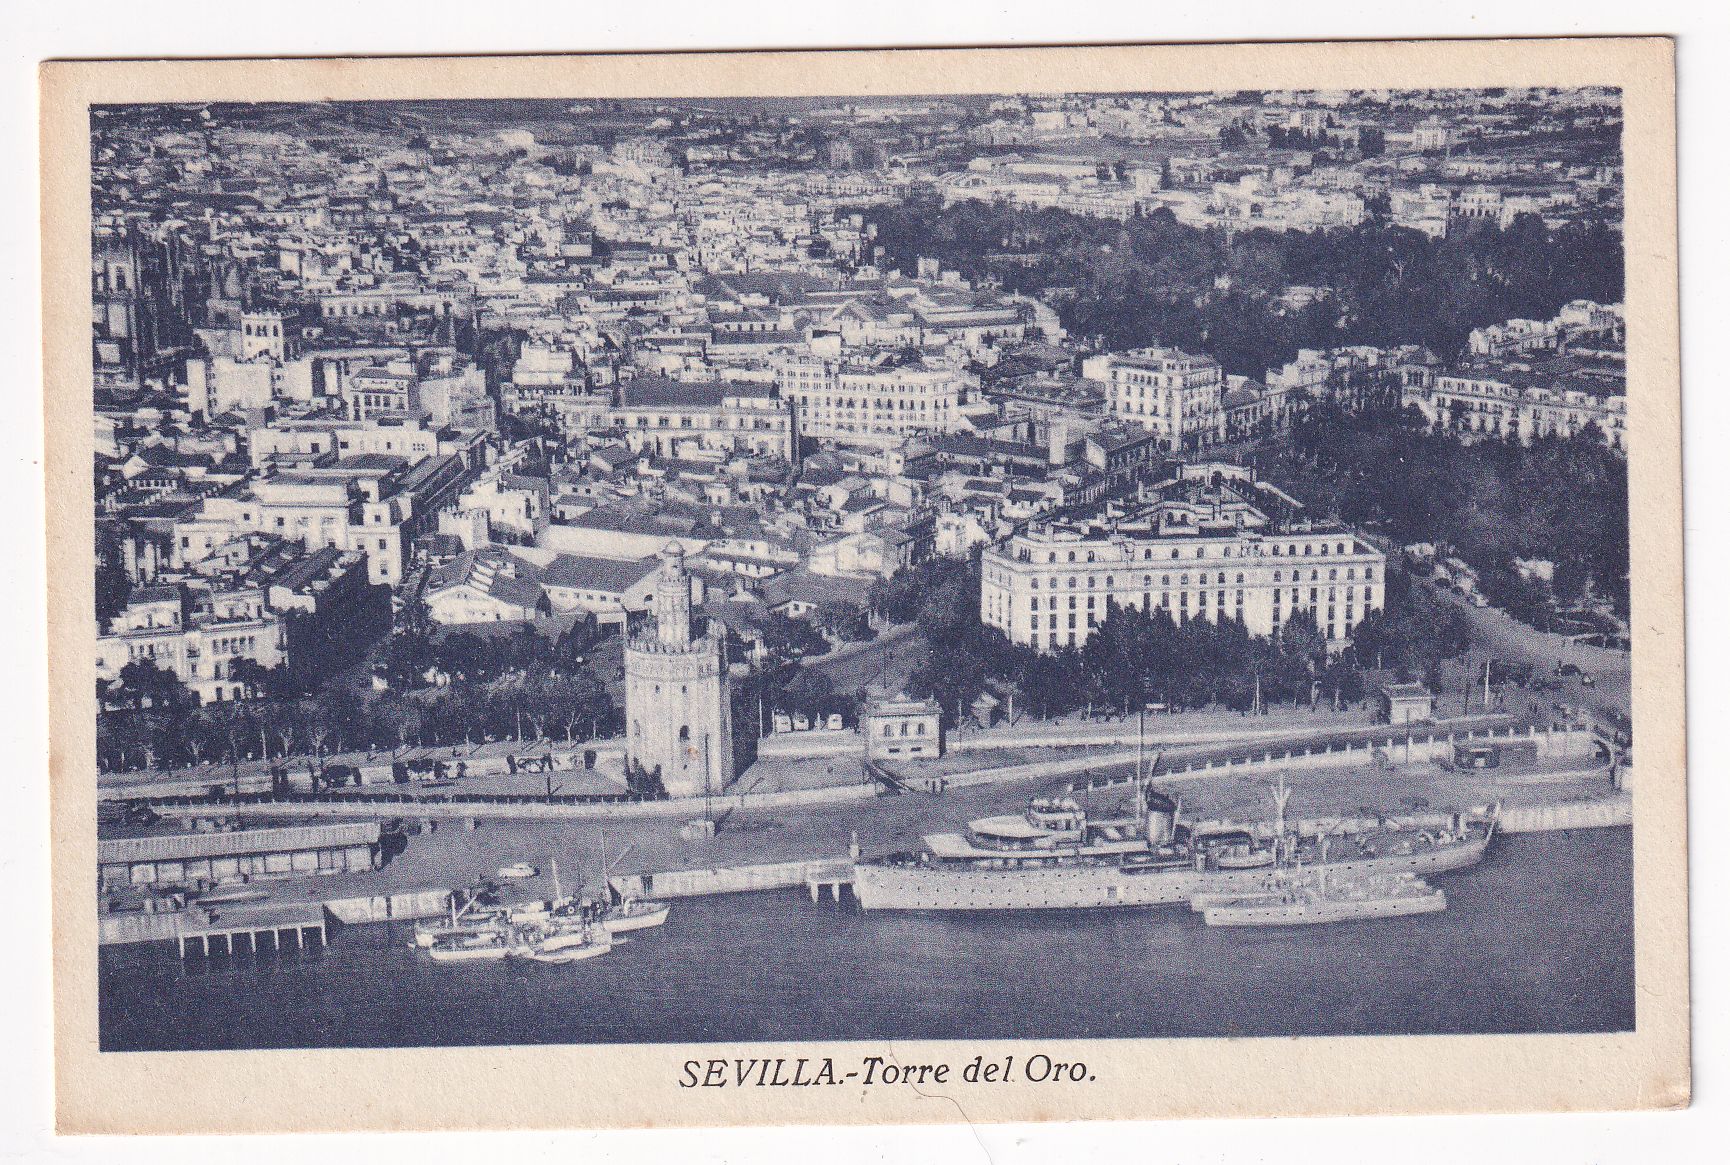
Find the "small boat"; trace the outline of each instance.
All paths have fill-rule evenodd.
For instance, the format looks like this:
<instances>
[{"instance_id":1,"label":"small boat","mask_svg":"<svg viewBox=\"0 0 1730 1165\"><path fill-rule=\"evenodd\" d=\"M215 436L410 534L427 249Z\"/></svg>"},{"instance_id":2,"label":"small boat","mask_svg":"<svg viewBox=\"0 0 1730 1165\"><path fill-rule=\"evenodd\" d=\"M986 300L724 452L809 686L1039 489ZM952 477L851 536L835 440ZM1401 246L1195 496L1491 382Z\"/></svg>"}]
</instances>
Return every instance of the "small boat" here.
<instances>
[{"instance_id":1,"label":"small boat","mask_svg":"<svg viewBox=\"0 0 1730 1165\"><path fill-rule=\"evenodd\" d=\"M532 878L537 876L539 872L538 868L527 862L519 861L499 868L496 873L497 878L515 880Z\"/></svg>"},{"instance_id":2,"label":"small boat","mask_svg":"<svg viewBox=\"0 0 1730 1165\"><path fill-rule=\"evenodd\" d=\"M511 952L513 956L536 962L552 964L565 964L583 960L607 953L614 947L610 937L602 930L599 937L573 944L552 946L534 945Z\"/></svg>"},{"instance_id":3,"label":"small boat","mask_svg":"<svg viewBox=\"0 0 1730 1165\"><path fill-rule=\"evenodd\" d=\"M436 962L494 961L503 959L512 953L513 948L510 934L502 930L498 930L471 935L451 936L435 939L428 949L429 956Z\"/></svg>"},{"instance_id":4,"label":"small boat","mask_svg":"<svg viewBox=\"0 0 1730 1165\"><path fill-rule=\"evenodd\" d=\"M1219 851L1216 856L1217 867L1223 870L1238 870L1268 867L1274 864L1275 856L1271 849L1242 846Z\"/></svg>"},{"instance_id":5,"label":"small boat","mask_svg":"<svg viewBox=\"0 0 1730 1165\"><path fill-rule=\"evenodd\" d=\"M609 952L614 944L612 935L603 927L582 923L571 925L554 925L547 929L531 928L521 932L522 941L507 952L512 957L547 963L570 963Z\"/></svg>"},{"instance_id":6,"label":"small boat","mask_svg":"<svg viewBox=\"0 0 1730 1165\"><path fill-rule=\"evenodd\" d=\"M611 951L611 945L604 946L591 944L583 947L567 948L554 951L531 951L522 957L535 962L559 965L583 960Z\"/></svg>"},{"instance_id":7,"label":"small boat","mask_svg":"<svg viewBox=\"0 0 1730 1165\"><path fill-rule=\"evenodd\" d=\"M602 927L610 934L618 934L660 926L666 922L670 912L670 903L645 900L626 899L621 902L606 908L599 918Z\"/></svg>"}]
</instances>

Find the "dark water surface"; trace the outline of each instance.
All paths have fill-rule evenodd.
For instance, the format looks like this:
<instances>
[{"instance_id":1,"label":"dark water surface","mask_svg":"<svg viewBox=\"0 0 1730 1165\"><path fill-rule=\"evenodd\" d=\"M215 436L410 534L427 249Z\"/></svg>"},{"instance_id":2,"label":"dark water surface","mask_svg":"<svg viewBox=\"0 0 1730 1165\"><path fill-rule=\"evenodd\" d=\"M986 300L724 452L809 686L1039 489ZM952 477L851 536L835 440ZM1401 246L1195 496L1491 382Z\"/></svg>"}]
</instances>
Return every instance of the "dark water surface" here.
<instances>
[{"instance_id":1,"label":"dark water surface","mask_svg":"<svg viewBox=\"0 0 1730 1165\"><path fill-rule=\"evenodd\" d=\"M565 966L528 963L435 964L408 949L411 929L403 923L333 928L329 951L181 964L170 945L103 950L99 983L103 1050L128 1050L834 1039L1080 1038L1615 1031L1634 1027L1630 830L1615 829L1503 837L1478 868L1436 879L1450 897L1442 915L1280 929L1212 929L1187 909L953 916L840 912L792 891L677 901L665 927L636 933L606 956Z\"/></svg>"}]
</instances>

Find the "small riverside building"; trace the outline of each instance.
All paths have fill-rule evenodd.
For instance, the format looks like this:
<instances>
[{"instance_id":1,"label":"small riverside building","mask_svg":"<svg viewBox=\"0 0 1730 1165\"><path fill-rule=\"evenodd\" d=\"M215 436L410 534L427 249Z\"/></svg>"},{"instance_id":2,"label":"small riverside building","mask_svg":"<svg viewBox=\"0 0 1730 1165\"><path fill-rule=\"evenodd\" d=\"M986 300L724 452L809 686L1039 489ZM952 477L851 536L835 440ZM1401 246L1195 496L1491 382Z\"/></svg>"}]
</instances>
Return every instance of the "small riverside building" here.
<instances>
[{"instance_id":1,"label":"small riverside building","mask_svg":"<svg viewBox=\"0 0 1730 1165\"><path fill-rule=\"evenodd\" d=\"M99 879L102 890L138 885L182 885L202 881L210 884L246 879L365 871L377 868L381 860L380 845L381 827L378 821L98 840Z\"/></svg>"},{"instance_id":2,"label":"small riverside building","mask_svg":"<svg viewBox=\"0 0 1730 1165\"><path fill-rule=\"evenodd\" d=\"M940 707L933 699L915 700L902 695L897 698L877 701L868 706L864 719L867 758L873 760L941 757L944 750Z\"/></svg>"},{"instance_id":3,"label":"small riverside building","mask_svg":"<svg viewBox=\"0 0 1730 1165\"><path fill-rule=\"evenodd\" d=\"M1382 713L1383 721L1390 724L1404 724L1429 721L1434 717L1434 696L1422 683L1387 684L1381 689Z\"/></svg>"}]
</instances>

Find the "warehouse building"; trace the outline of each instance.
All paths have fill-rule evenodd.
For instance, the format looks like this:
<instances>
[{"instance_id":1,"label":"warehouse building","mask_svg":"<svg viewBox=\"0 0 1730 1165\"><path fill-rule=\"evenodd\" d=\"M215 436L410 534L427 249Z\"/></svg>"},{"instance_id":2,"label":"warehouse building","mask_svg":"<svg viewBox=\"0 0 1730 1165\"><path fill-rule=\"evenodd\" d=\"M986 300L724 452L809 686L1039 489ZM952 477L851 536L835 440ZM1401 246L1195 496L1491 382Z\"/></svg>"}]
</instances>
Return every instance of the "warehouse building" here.
<instances>
[{"instance_id":1,"label":"warehouse building","mask_svg":"<svg viewBox=\"0 0 1730 1165\"><path fill-rule=\"evenodd\" d=\"M346 823L102 840L98 842L99 879L102 890L138 885L179 885L365 871L377 868L381 862L379 822Z\"/></svg>"}]
</instances>

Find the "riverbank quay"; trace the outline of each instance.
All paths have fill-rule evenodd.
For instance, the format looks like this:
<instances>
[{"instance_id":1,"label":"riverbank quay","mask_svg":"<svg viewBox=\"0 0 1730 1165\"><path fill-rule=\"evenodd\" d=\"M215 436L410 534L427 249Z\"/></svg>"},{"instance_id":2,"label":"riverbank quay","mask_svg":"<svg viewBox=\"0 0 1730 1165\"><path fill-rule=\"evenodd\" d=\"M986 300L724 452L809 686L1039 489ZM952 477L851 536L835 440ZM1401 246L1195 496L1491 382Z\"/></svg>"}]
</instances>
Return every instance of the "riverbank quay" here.
<instances>
[{"instance_id":1,"label":"riverbank quay","mask_svg":"<svg viewBox=\"0 0 1730 1165\"><path fill-rule=\"evenodd\" d=\"M1403 748L1409 762L1413 745L1447 748L1454 740L1514 731L1510 716L1496 714L1460 718L1414 729L1379 726L1345 728L1318 727L1302 732L1257 731L1227 743L1203 740L1159 750L1138 743L1130 750L1118 736L1079 739L1020 736L1024 747L973 751L904 766L877 766L884 772L854 771L849 763L826 764L822 781L786 783L774 766L793 762L764 760L746 771L726 793L703 798L653 800L619 793L555 795L479 793L465 787L420 792L410 787L352 792L199 794L128 798L160 813L187 816L226 809L255 816L297 819L414 817L464 820L482 817L559 820L610 820L640 816L696 817L729 811L791 810L806 806L860 802L910 786L932 792L974 785L1107 771L1160 757L1159 773L1173 775L1214 767L1281 760L1295 766L1329 766L1349 760L1352 753Z\"/></svg>"},{"instance_id":2,"label":"riverbank quay","mask_svg":"<svg viewBox=\"0 0 1730 1165\"><path fill-rule=\"evenodd\" d=\"M335 924L355 925L443 916L450 908L453 891L446 889L384 890L377 893L320 898L319 893L339 889L322 879L316 884L275 883L268 886L272 904L225 906L174 912L108 914L98 919L102 946L155 942L175 943L180 955L241 952L253 954L304 947L311 939L286 927L317 927L317 942L323 945ZM853 881L851 856L823 856L655 870L608 874L605 885L623 897L674 899L805 887L813 901L844 901L844 888ZM1562 791L1578 799L1501 806L1500 831L1515 834L1626 827L1632 823L1632 795L1593 781L1592 773L1528 774L1525 788L1565 786ZM603 886L599 858L601 838L572 837L567 830L538 835L502 823L473 836L489 858L533 848L561 849L580 865L564 867L567 892L575 881L584 893L599 894ZM1301 809L1292 821L1297 830L1312 832L1396 822L1412 828L1445 825L1450 815L1414 807L1428 804L1425 798L1406 796L1397 812L1370 812L1367 807L1322 817ZM1206 828L1265 827L1262 807L1246 790L1215 790L1219 797L1196 796L1192 803L1209 814L1194 820ZM611 838L615 847L629 837L621 865L657 860L667 841L632 832ZM774 829L744 828L759 844L725 846L728 854L774 852L788 845L812 844L803 836L773 836ZM362 880L400 882L442 862L425 846L410 860ZM1299 806L1337 804L1341 788L1307 782L1293 786ZM506 901L523 901L553 893L544 871L507 889ZM1463 789L1474 794L1515 794L1515 789ZM630 856L637 843L646 843L637 856ZM594 861L582 865L585 851Z\"/></svg>"},{"instance_id":3,"label":"riverbank quay","mask_svg":"<svg viewBox=\"0 0 1730 1165\"><path fill-rule=\"evenodd\" d=\"M609 817L501 816L471 804L460 817L439 817L407 804L387 807L417 833L377 871L259 883L275 902L377 897L435 887L462 887L493 878L500 867L522 861L538 868L538 875L508 884L511 900L551 897L550 865L557 860L564 892L600 893L608 880L622 893L679 895L809 886L856 841L865 856L917 849L927 833L958 829L975 817L1021 811L1030 796L1069 791L1093 813L1115 812L1126 797L1136 764L1133 752L1113 766L1092 757L1092 781L1080 784L1046 766L932 794L890 794L881 786L809 792L790 800L717 797L708 806L717 829L712 837L691 836L680 827L701 804L652 803L660 812ZM1384 745L1390 730L1336 734L1334 740L1293 745L1317 763L1306 768L1266 744L1172 759L1176 772L1156 774L1154 783L1182 799L1185 819L1253 823L1266 820L1268 781L1285 772L1292 791L1292 820L1409 819L1498 804L1510 828L1579 828L1625 821L1630 811L1590 733L1510 725L1454 728L1452 743L1494 741L1509 747L1505 764L1487 769L1447 767L1433 759L1391 764ZM225 811L250 821L254 807L230 804ZM305 807L271 806L272 811L303 811ZM1432 752L1450 741L1444 731Z\"/></svg>"},{"instance_id":4,"label":"riverbank quay","mask_svg":"<svg viewBox=\"0 0 1730 1165\"><path fill-rule=\"evenodd\" d=\"M350 751L332 754L321 759L324 769L354 770L368 786L392 785L397 764L424 775L443 765L447 780L465 779L475 782L518 775L540 779L550 775L556 784L621 790L625 748L621 738L576 741L506 740L464 745L418 746L392 751ZM301 755L243 760L238 766L226 763L202 765L180 770L101 771L98 775L98 796L107 799L201 791L212 784L232 788L237 782L244 792L270 789L273 769L282 771L297 786L310 784L309 767L319 767L321 761Z\"/></svg>"}]
</instances>

